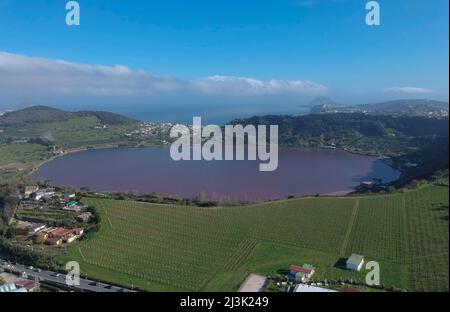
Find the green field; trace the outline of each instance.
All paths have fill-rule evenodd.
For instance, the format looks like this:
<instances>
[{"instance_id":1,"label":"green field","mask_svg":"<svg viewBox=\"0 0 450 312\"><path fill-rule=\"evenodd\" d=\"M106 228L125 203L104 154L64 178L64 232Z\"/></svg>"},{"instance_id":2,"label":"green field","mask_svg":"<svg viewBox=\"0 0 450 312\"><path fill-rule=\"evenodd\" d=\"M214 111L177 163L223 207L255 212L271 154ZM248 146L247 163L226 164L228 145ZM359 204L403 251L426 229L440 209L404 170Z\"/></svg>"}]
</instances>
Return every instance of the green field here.
<instances>
[{"instance_id":1,"label":"green field","mask_svg":"<svg viewBox=\"0 0 450 312\"><path fill-rule=\"evenodd\" d=\"M123 137L123 133L134 127L127 125L111 125L103 129L103 124L95 117L77 117L62 122L40 123L33 123L12 127L5 128L4 133L6 136L22 138L27 138L40 137L52 142L57 146L65 149L83 147L91 145L99 145L104 144L125 142L129 140Z\"/></svg>"},{"instance_id":2,"label":"green field","mask_svg":"<svg viewBox=\"0 0 450 312\"><path fill-rule=\"evenodd\" d=\"M347 278L353 277L364 281L364 273L352 273L336 267L336 263L353 252L363 254L368 261L374 260L380 263L382 284L388 287L396 287L414 291L448 291L449 262L448 185L426 185L416 190L385 196L328 198L306 198L239 207L211 208L200 208L149 204L136 202L86 198L83 203L96 207L102 216L101 231L74 246L63 260L76 260L80 262L82 271L89 276L139 288L156 291L170 290L207 291L235 291L250 272L269 274L286 268L291 264L312 263L316 268L315 280Z\"/></svg>"},{"instance_id":3,"label":"green field","mask_svg":"<svg viewBox=\"0 0 450 312\"><path fill-rule=\"evenodd\" d=\"M40 161L49 157L49 153L48 148L42 145L36 144L25 143L23 144L0 144L0 166L11 164L27 164L35 162Z\"/></svg>"}]
</instances>

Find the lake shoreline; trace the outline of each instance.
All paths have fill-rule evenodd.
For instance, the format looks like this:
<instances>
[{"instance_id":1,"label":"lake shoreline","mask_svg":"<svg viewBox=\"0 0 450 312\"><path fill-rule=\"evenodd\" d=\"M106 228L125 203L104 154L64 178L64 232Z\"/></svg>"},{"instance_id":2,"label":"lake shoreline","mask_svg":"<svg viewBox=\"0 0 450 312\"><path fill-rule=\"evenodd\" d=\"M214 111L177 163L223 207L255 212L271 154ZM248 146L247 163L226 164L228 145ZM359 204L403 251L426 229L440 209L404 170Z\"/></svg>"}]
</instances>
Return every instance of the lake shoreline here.
<instances>
[{"instance_id":1,"label":"lake shoreline","mask_svg":"<svg viewBox=\"0 0 450 312\"><path fill-rule=\"evenodd\" d=\"M34 167L29 175L32 180L39 181L32 176L37 172L46 164L64 156L82 152L100 150L118 150L123 149L134 150L154 147L155 148L167 148L171 145L154 145L142 147L134 146L119 146L116 144L111 144L107 145L103 145L84 147L66 150L60 154L52 156L52 157L43 161ZM317 192L313 191L303 194L297 194L269 197L265 199L237 199L223 200L231 203L248 202L259 202L281 200L291 197L297 198L315 196L318 194L321 196L331 196L336 197L349 196L356 192L356 185L350 189L342 190ZM144 191L140 190L136 193L136 189L131 186L126 191L123 189L118 189L115 191L110 189L105 191L88 185L84 185L99 192L107 194L130 193L138 194L141 196L149 196L157 194L163 196L171 197L194 198L199 196L197 195L193 195L187 196L176 192L172 193L169 191L162 192L158 190L150 191ZM360 153L352 153L343 149L335 148L307 147L279 146L283 148L302 150L313 150L331 152L339 152L351 155L362 156L376 158L374 155L367 155ZM68 184L55 183L56 186L64 187L70 185ZM75 189L80 189L80 186L78 185ZM387 166L393 170L395 169L390 166ZM390 180L389 183L394 181ZM253 195L247 195L250 197Z\"/></svg>"}]
</instances>

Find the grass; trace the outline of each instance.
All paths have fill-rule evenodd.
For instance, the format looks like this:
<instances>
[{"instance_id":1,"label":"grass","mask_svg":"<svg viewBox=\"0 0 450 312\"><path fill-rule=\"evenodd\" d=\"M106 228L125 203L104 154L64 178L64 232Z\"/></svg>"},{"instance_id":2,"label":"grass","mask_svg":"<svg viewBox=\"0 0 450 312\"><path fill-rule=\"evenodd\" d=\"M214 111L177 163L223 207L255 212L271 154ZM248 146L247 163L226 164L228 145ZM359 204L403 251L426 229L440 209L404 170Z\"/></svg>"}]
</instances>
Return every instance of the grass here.
<instances>
[{"instance_id":1,"label":"grass","mask_svg":"<svg viewBox=\"0 0 450 312\"><path fill-rule=\"evenodd\" d=\"M56 145L65 148L70 148L91 145L108 144L106 143L125 141L123 137L126 127L124 126L109 126L105 129L98 129L94 128L103 126L96 117L82 117L71 119L65 122L55 123L51 123L46 125L47 130L43 136L56 143Z\"/></svg>"},{"instance_id":2,"label":"grass","mask_svg":"<svg viewBox=\"0 0 450 312\"><path fill-rule=\"evenodd\" d=\"M91 145L97 145L114 143L116 144L129 142L128 138L124 137L124 133L129 131L134 127L129 125L121 126L109 126L103 129L103 125L97 117L76 117L63 122L43 123L34 123L13 127L4 128L4 134L8 137L31 138L40 137L52 142L57 146L64 149L84 147Z\"/></svg>"},{"instance_id":3,"label":"grass","mask_svg":"<svg viewBox=\"0 0 450 312\"><path fill-rule=\"evenodd\" d=\"M362 253L368 261L379 261L381 269L381 282L387 287L398 287L413 291L448 291L448 185L427 185L416 190L394 195L329 198L305 198L240 207L214 208L203 208L149 204L136 202L86 198L83 203L96 207L102 217L101 230L86 240L76 244L62 260L79 260L83 272L89 276L154 291L234 291L250 272L265 274L272 274L293 264L312 263L316 268L315 280L351 278L364 280L365 272L355 273L344 270L335 265L338 261L351 253Z\"/></svg>"},{"instance_id":4,"label":"grass","mask_svg":"<svg viewBox=\"0 0 450 312\"><path fill-rule=\"evenodd\" d=\"M35 144L23 143L25 144L10 144L0 145L0 166L15 163L22 163L20 164L30 163L42 160L47 158L49 153L47 147L43 145Z\"/></svg>"}]
</instances>

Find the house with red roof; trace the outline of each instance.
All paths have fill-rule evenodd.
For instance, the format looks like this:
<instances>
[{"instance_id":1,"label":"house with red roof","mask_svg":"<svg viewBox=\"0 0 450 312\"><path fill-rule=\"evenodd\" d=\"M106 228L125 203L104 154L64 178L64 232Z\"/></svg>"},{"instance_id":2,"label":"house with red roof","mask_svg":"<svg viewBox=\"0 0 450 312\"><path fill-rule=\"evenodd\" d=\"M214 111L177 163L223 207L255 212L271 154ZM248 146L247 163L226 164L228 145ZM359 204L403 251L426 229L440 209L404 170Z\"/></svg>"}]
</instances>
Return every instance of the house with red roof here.
<instances>
[{"instance_id":1,"label":"house with red roof","mask_svg":"<svg viewBox=\"0 0 450 312\"><path fill-rule=\"evenodd\" d=\"M61 227L58 227L53 229L47 233L49 237L50 238L61 237L66 231L67 230Z\"/></svg>"},{"instance_id":2,"label":"house with red roof","mask_svg":"<svg viewBox=\"0 0 450 312\"><path fill-rule=\"evenodd\" d=\"M18 288L23 288L27 290L29 292L34 292L38 290L38 285L34 282L30 280L18 280L20 281L16 281L15 284Z\"/></svg>"},{"instance_id":3,"label":"house with red roof","mask_svg":"<svg viewBox=\"0 0 450 312\"><path fill-rule=\"evenodd\" d=\"M311 265L305 264L303 266L291 265L289 269L291 277L295 278L296 281L303 282L303 283L309 281L310 278L314 275L315 271L315 270Z\"/></svg>"}]
</instances>

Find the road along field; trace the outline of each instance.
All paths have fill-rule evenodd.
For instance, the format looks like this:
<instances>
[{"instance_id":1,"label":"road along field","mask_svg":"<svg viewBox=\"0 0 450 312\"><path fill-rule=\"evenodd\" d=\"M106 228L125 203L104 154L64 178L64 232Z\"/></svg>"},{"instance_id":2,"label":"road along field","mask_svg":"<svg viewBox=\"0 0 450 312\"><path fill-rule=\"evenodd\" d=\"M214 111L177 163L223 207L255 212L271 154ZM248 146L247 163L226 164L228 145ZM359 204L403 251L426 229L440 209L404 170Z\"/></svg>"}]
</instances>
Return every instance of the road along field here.
<instances>
[{"instance_id":1,"label":"road along field","mask_svg":"<svg viewBox=\"0 0 450 312\"><path fill-rule=\"evenodd\" d=\"M90 277L102 279L127 286L156 291L235 291L250 273L271 274L292 264L310 263L316 267L315 280L347 278L353 277L364 281L365 272L354 273L338 268L336 264L351 253L363 254L367 260L379 261L381 268L381 283L387 287L396 287L414 291L448 291L449 261L448 186L428 185L409 192L383 196L303 198L241 207L207 208L161 205L124 201L85 198L83 202L96 208L101 215L102 223L100 231L89 238L73 246L63 260L76 260L80 262L82 271Z\"/></svg>"}]
</instances>

